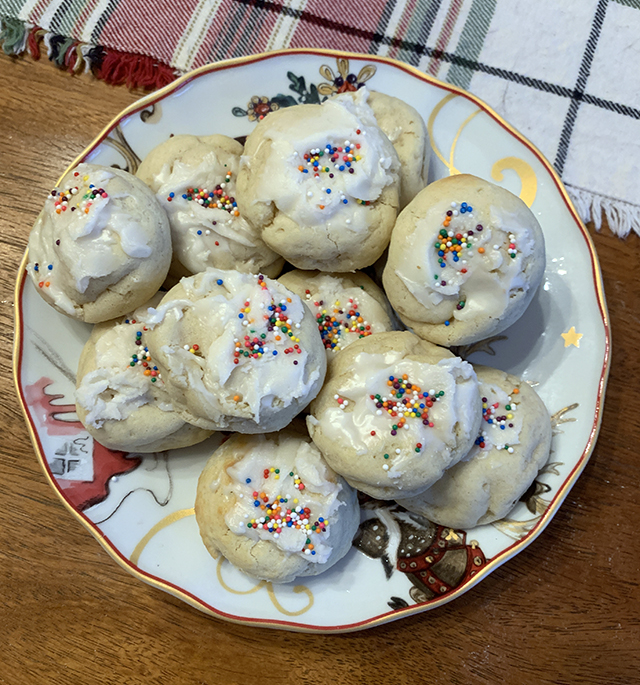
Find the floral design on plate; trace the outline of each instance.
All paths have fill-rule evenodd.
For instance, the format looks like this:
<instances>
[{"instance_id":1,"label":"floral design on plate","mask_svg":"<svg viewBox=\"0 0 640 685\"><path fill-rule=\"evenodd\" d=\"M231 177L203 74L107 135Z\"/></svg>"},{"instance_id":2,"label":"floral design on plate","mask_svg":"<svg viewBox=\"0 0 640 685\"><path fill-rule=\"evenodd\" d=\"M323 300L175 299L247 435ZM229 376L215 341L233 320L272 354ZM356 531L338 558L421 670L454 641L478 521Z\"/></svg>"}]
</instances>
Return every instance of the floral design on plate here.
<instances>
[{"instance_id":1,"label":"floral design on plate","mask_svg":"<svg viewBox=\"0 0 640 685\"><path fill-rule=\"evenodd\" d=\"M266 115L283 107L288 107L300 104L319 104L325 101L328 97L339 93L356 91L364 85L376 72L376 65L366 65L360 69L357 75L349 71L349 59L337 59L337 74L330 67L324 64L320 68L320 74L329 82L322 82L317 86L312 83L307 86L304 76L298 76L290 71L286 73L290 82L288 87L296 96L279 93L273 97L253 95L245 108L233 107L232 112L234 116L241 117L246 116L250 122L262 120Z\"/></svg>"}]
</instances>

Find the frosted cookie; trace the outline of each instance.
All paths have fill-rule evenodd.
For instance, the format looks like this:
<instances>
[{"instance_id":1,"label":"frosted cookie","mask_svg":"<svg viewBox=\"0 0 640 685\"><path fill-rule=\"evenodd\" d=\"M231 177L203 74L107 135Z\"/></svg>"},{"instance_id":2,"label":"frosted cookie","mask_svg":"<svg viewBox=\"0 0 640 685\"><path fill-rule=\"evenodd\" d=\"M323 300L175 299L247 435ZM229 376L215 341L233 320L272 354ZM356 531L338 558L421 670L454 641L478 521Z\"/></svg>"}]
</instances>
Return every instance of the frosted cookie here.
<instances>
[{"instance_id":1,"label":"frosted cookie","mask_svg":"<svg viewBox=\"0 0 640 685\"><path fill-rule=\"evenodd\" d=\"M203 271L208 267L237 270L248 273L263 273L274 278L281 272L283 259L270 250L241 215L235 200L235 189L239 163L243 148L236 140L222 135L201 137L190 135L178 135L170 138L152 150L140 165L137 174L156 194L158 200L168 214L171 227L174 257L191 275Z\"/></svg>"},{"instance_id":2,"label":"frosted cookie","mask_svg":"<svg viewBox=\"0 0 640 685\"><path fill-rule=\"evenodd\" d=\"M498 370L478 365L474 367L477 373L482 397L482 422L479 436L469 454L445 472L442 478L418 496L408 499L398 499L399 503L410 511L420 514L441 525L456 528L470 528L495 521L505 517L528 488L548 459L552 434L549 414L541 399L531 387L516 377Z\"/></svg>"},{"instance_id":3,"label":"frosted cookie","mask_svg":"<svg viewBox=\"0 0 640 685\"><path fill-rule=\"evenodd\" d=\"M232 430L248 434L275 431L286 426L318 393L325 376L326 358L321 338L312 315L299 298L279 283L263 276L243 274L235 271L209 270L183 280L166 294L157 309L144 318L149 328L148 345L176 410L188 422L210 430Z\"/></svg>"},{"instance_id":4,"label":"frosted cookie","mask_svg":"<svg viewBox=\"0 0 640 685\"><path fill-rule=\"evenodd\" d=\"M198 481L195 509L196 518L204 545L215 559L221 554L238 568L255 577L274 582L288 582L299 576L313 576L327 570L348 553L360 520L356 492L327 465L320 453L307 436L287 429L277 434L254 436L234 435L212 455Z\"/></svg>"},{"instance_id":5,"label":"frosted cookie","mask_svg":"<svg viewBox=\"0 0 640 685\"><path fill-rule=\"evenodd\" d=\"M380 332L393 330L392 311L384 293L371 279L361 272L350 274L335 274L294 270L283 275L278 279L282 284L301 298L314 314L327 354L327 362L331 362L338 352L357 340Z\"/></svg>"},{"instance_id":6,"label":"frosted cookie","mask_svg":"<svg viewBox=\"0 0 640 685\"><path fill-rule=\"evenodd\" d=\"M429 162L428 149L428 133L422 117L416 109L399 99L379 92L371 91L367 101L374 113L377 123L393 144L400 161L400 209L404 208L427 183Z\"/></svg>"},{"instance_id":7,"label":"frosted cookie","mask_svg":"<svg viewBox=\"0 0 640 685\"><path fill-rule=\"evenodd\" d=\"M40 295L59 311L71 317L91 323L101 322L126 314L141 305L157 292L167 274L171 259L171 237L167 216L151 191L142 181L122 170L90 164L80 164L64 176L59 187L52 190L30 234L27 270Z\"/></svg>"},{"instance_id":8,"label":"frosted cookie","mask_svg":"<svg viewBox=\"0 0 640 685\"><path fill-rule=\"evenodd\" d=\"M140 322L147 310L146 304L131 315L119 320L100 323L95 326L81 353L76 380L76 406L78 417L89 433L101 444L110 449L132 452L153 452L180 448L195 444L209 437L211 432L186 423L174 411L164 386L161 375L146 346L147 327ZM160 299L158 294L148 305L157 304Z\"/></svg>"},{"instance_id":9,"label":"frosted cookie","mask_svg":"<svg viewBox=\"0 0 640 685\"><path fill-rule=\"evenodd\" d=\"M534 215L520 199L508 191L471 175L455 175L436 181L420 192L399 216L390 242L388 259L383 276L384 287L390 302L405 324L423 338L446 346L472 343L503 331L523 314L540 284L545 266L545 251L542 231Z\"/></svg>"},{"instance_id":10,"label":"frosted cookie","mask_svg":"<svg viewBox=\"0 0 640 685\"><path fill-rule=\"evenodd\" d=\"M362 88L355 96L336 97L320 105L297 105L270 113L247 138L237 186L237 198L241 213L261 234L265 243L297 268L335 272L353 271L372 264L386 248L397 215L399 187L397 155L390 141L377 125L373 112L366 102L367 90Z\"/></svg>"},{"instance_id":11,"label":"frosted cookie","mask_svg":"<svg viewBox=\"0 0 640 685\"><path fill-rule=\"evenodd\" d=\"M311 406L307 424L312 438L332 468L339 473L354 487L378 499L392 499L421 492L441 478L444 471L469 452L477 435L481 419L480 395L475 373L470 364L452 355L449 351L431 344L406 331L381 333L355 342L337 356L331 366L323 389Z\"/></svg>"}]
</instances>

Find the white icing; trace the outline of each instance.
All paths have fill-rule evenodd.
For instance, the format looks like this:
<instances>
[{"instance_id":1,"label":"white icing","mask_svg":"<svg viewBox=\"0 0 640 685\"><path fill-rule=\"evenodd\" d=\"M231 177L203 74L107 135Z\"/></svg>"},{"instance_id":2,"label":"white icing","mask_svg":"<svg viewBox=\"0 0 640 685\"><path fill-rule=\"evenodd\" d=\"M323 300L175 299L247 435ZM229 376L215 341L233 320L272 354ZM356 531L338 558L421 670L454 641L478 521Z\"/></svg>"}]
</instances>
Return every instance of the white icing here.
<instances>
[{"instance_id":1,"label":"white icing","mask_svg":"<svg viewBox=\"0 0 640 685\"><path fill-rule=\"evenodd\" d=\"M286 312L295 338L306 310L300 299L277 282L265 278L266 290L259 286L257 276L210 268L197 276L182 279L181 283L185 290L185 297L175 301L167 300L156 310L150 310L144 321L157 326L161 321L174 322L189 315L191 322L197 319L203 338L187 342L200 344L201 355L192 354L177 343L165 344L161 349L173 379L196 395L206 407L208 416L228 415L249 418L259 422L264 411L288 407L294 399L306 397L321 374L319 367L310 368L310 356L304 345L278 330L268 331L269 308L274 301L277 306L285 299ZM259 338L265 334L262 356L244 358L234 364L235 341L243 343L246 335ZM283 351L299 344L301 352L287 353ZM246 301L250 302L250 313L243 312Z\"/></svg>"},{"instance_id":2,"label":"white icing","mask_svg":"<svg viewBox=\"0 0 640 685\"><path fill-rule=\"evenodd\" d=\"M225 513L225 523L232 532L256 540L267 540L287 554L296 554L311 562L324 564L332 554L331 537L332 520L342 503L337 497L342 488L339 483L328 480L328 471L316 448L310 444L297 438L281 438L277 448L267 440L252 449L239 461L226 470L232 481L231 490L235 497L235 504ZM264 528L248 528L247 524L256 519L257 526L263 523L267 512L254 505L254 492L265 493L269 504L277 497L287 498L288 502L279 504L284 510L299 507L310 509L307 525L300 521L300 529L281 523L281 533L270 532ZM315 532L305 526L312 526L320 517L329 522L325 532ZM304 486L304 490L297 490L291 473L298 475ZM315 554L303 552L307 538L311 540ZM279 469L279 474L271 473L265 480L264 469Z\"/></svg>"},{"instance_id":3,"label":"white icing","mask_svg":"<svg viewBox=\"0 0 640 685\"><path fill-rule=\"evenodd\" d=\"M71 173L66 176L61 187L62 192L77 187L78 191L71 196L64 211L57 213L55 203L60 197L58 192L46 200L43 213L30 236L28 270L36 283L42 280L50 283L45 292L60 308L73 316L75 299L84 303L83 295L95 279L104 279L103 289L120 280L138 266L138 260L150 256L149 236L140 223L140 209L133 207L131 189L121 177L103 168L92 165L81 164L76 167L77 177ZM108 197L96 196L86 214L83 208L83 195L89 191L89 183L106 191Z\"/></svg>"},{"instance_id":4,"label":"white icing","mask_svg":"<svg viewBox=\"0 0 640 685\"><path fill-rule=\"evenodd\" d=\"M443 359L437 365L403 359L400 351L390 351L385 353L359 353L351 363L349 375L343 378L336 392L340 398L349 402L347 409L342 409L338 402L323 411L320 421L325 433L335 435L335 440L360 457L389 454L389 459L382 465L390 468L383 470L390 479L397 480L410 471L413 463L427 456L444 469L448 464L450 451L456 448L457 440L454 429L458 422L467 433L474 424L478 405L478 389L475 374L470 364L458 358ZM392 426L401 417L393 418L383 409L378 409L370 396L380 394L384 399L392 396L387 382L392 375L397 378L408 375L408 381L425 391L445 392L428 411L433 427L425 426L421 418L408 418L404 429L398 429L396 435L391 435ZM423 445L419 453L415 452L417 443Z\"/></svg>"},{"instance_id":5,"label":"white icing","mask_svg":"<svg viewBox=\"0 0 640 685\"><path fill-rule=\"evenodd\" d=\"M98 429L108 420L120 421L128 418L141 406L152 403L161 411L172 411L172 406L159 381L152 383L149 377L144 375L143 370L139 365L133 367L129 365L133 354L139 354L144 345L135 346L136 332L141 328L135 324L122 323L106 331L96 340L94 354L97 368L85 375L76 391L76 401L86 412L86 422Z\"/></svg>"},{"instance_id":6,"label":"white icing","mask_svg":"<svg viewBox=\"0 0 640 685\"><path fill-rule=\"evenodd\" d=\"M335 354L360 338L365 337L358 327L365 326L365 331L372 334L391 330L388 314L378 301L358 286L344 287L339 279L327 274L322 274L312 278L306 285L311 292L307 294L299 293L308 307L312 309L316 318L320 314L330 315L345 324L340 326L335 347L327 347L326 350L329 361ZM359 312L363 320L360 324L355 317L348 318L349 311L355 311Z\"/></svg>"},{"instance_id":7,"label":"white icing","mask_svg":"<svg viewBox=\"0 0 640 685\"><path fill-rule=\"evenodd\" d=\"M366 232L369 225L366 207L356 201L376 201L383 189L395 181L398 163L396 154L389 140L378 127L373 112L367 103L368 92L363 88L353 97L336 97L325 102L320 109L294 123L285 130L271 129L266 135L264 144L270 144L270 153L256 190L258 201L275 203L277 208L299 225L306 227L322 227L339 231ZM335 178L330 178L328 173L320 173L317 179L303 156L312 150L325 148L327 144L343 148L345 141L361 145L355 151L362 159L353 163L354 173L337 171L327 156L320 159L330 168ZM309 169L309 173L301 173L299 166ZM344 164L341 152L339 164Z\"/></svg>"},{"instance_id":8,"label":"white icing","mask_svg":"<svg viewBox=\"0 0 640 685\"><path fill-rule=\"evenodd\" d=\"M204 207L196 201L182 198L188 188L198 188L212 192L221 184L225 193L234 199L236 192L236 180L240 157L227 153L222 159L212 150L204 156L201 163L195 167L176 161L173 165L165 164L159 173L154 176L154 187L158 187L157 198L168 214L171 226L173 248L180 262L194 273L204 271L207 267L216 265L223 257L228 261L236 262L241 258L246 261L246 250L254 251L258 249L270 252L257 238L255 232L243 218L223 209ZM227 172L231 174L229 181L225 181ZM242 268L243 264L238 262L237 267ZM169 199L170 193L174 193L174 197Z\"/></svg>"},{"instance_id":9,"label":"white icing","mask_svg":"<svg viewBox=\"0 0 640 685\"><path fill-rule=\"evenodd\" d=\"M493 411L492 424L483 418L479 432L484 440L484 447L475 444L463 461L469 461L475 458L481 458L486 456L493 450L501 451L520 444L520 433L522 429L522 413L517 411L518 403L517 395L508 395L503 388L496 384L479 381L480 394L483 398L487 398L487 404L491 407L497 402L499 406ZM495 417L501 417L507 415L507 420L497 421ZM508 411L505 406L511 407Z\"/></svg>"},{"instance_id":10,"label":"white icing","mask_svg":"<svg viewBox=\"0 0 640 685\"><path fill-rule=\"evenodd\" d=\"M457 214L447 229L457 234L472 230L471 249L465 248L461 251L458 262L454 262L449 254L443 269L438 262L438 253L434 246L447 211L452 209L450 203L441 202L428 209L425 216L417 221L416 227L399 260L395 272L415 298L429 310L436 308L442 322L453 318L463 321L501 317L508 305L509 299L516 291L529 289L529 284L523 273L524 261L533 254L534 246L530 229L524 225L517 215L492 205L487 208L475 206L472 213ZM517 253L515 259L508 256L509 234L515 235ZM461 300L466 304L461 310L455 307ZM483 226L482 232L475 230L478 224ZM479 253L478 248L482 248L484 253ZM468 273L461 273L464 267Z\"/></svg>"}]
</instances>

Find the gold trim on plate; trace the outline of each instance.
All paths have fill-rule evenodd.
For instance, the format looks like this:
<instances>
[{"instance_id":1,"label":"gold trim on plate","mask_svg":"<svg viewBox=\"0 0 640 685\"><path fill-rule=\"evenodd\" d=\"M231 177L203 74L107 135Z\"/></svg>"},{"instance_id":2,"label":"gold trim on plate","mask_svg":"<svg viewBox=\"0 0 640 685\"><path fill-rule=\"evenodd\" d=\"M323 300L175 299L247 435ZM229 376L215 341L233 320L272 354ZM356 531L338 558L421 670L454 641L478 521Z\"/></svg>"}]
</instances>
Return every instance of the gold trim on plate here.
<instances>
[{"instance_id":1,"label":"gold trim on plate","mask_svg":"<svg viewBox=\"0 0 640 685\"><path fill-rule=\"evenodd\" d=\"M22 260L14 291L16 319L13 353L13 377L20 403L35 452L47 480L69 512L83 524L112 558L125 570L138 579L167 592L209 615L224 619L236 624L284 628L298 632L333 633L352 632L379 625L441 606L453 600L472 588L487 575L534 541L558 508L584 468L594 448L602 420L602 405L611 362L611 327L603 288L601 271L593 242L553 166L534 145L479 98L457 87L443 82L411 66L387 57L313 48L294 48L232 59L201 67L179 78L174 82L130 105L108 124L84 151L71 163L58 182L111 132L125 116L146 108L200 75L254 62L306 54L321 57L345 58L388 65L410 74L423 81L449 92L446 101L461 96L474 103L510 133L536 156L554 181L559 192L584 238L590 253L596 292L603 322L605 339L604 362L600 379L594 424L582 455L571 473L531 533L489 561L485 567L467 583L440 599L391 611L374 618L346 625L324 626L291 623L286 621L241 618L214 608L187 592L148 573L141 572L113 546L90 520L71 506L50 474L22 394L18 373L22 342L22 326L20 294L26 276L27 250ZM446 165L446 160L436 153Z\"/></svg>"}]
</instances>

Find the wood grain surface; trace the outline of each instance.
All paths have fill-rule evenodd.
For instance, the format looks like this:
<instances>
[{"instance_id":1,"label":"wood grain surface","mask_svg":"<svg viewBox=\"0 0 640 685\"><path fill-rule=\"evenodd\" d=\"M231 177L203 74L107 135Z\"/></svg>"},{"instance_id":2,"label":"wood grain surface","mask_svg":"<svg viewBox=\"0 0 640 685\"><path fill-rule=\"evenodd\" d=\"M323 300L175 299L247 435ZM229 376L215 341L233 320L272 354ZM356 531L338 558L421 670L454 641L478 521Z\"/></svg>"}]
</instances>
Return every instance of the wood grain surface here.
<instances>
[{"instance_id":1,"label":"wood grain surface","mask_svg":"<svg viewBox=\"0 0 640 685\"><path fill-rule=\"evenodd\" d=\"M326 683L548 683L623 684L640 682L640 591L639 499L640 377L640 239L634 234L622 242L605 228L600 234L590 228L600 258L613 327L614 352L600 438L589 464L546 531L529 547L465 595L442 608L358 633L325 637L237 626L207 617L178 600L133 578L109 558L95 540L65 509L43 476L29 439L12 381L13 284L29 231L48 190L71 161L119 111L143 94L99 83L88 76L71 77L46 62L0 56L0 192L2 210L0 220L2 375L0 490L0 683L19 684L177 683L224 684L268 682L322 685Z\"/></svg>"}]
</instances>

